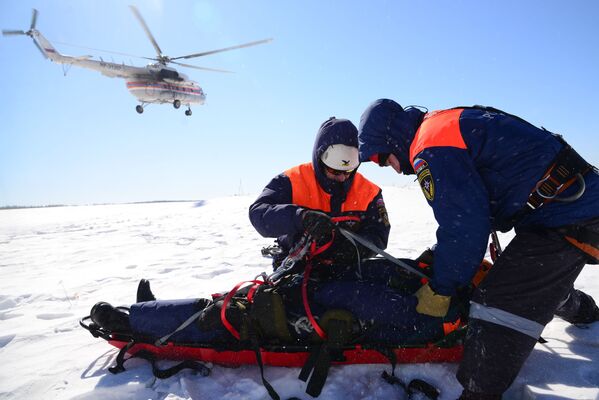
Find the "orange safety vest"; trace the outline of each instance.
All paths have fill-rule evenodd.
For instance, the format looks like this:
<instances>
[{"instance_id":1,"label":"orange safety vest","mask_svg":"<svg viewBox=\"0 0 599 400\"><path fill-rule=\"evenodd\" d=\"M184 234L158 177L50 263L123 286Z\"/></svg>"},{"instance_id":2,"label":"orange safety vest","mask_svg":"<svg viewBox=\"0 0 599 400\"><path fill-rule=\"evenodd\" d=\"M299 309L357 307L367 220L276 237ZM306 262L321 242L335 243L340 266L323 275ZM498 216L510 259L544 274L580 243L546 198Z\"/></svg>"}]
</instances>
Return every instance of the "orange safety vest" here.
<instances>
[{"instance_id":1,"label":"orange safety vest","mask_svg":"<svg viewBox=\"0 0 599 400\"><path fill-rule=\"evenodd\" d=\"M320 210L327 213L331 213L331 204L330 206L331 195L321 188L318 183L312 163L305 163L289 169L283 173L290 179L292 190L292 203L302 207L316 210ZM366 211L368 206L380 191L379 187L365 178L362 174L356 173L349 191L344 202L342 204L341 212L362 211Z\"/></svg>"},{"instance_id":2,"label":"orange safety vest","mask_svg":"<svg viewBox=\"0 0 599 400\"><path fill-rule=\"evenodd\" d=\"M427 148L434 147L453 147L461 149L468 149L462 136L459 123L459 119L463 109L450 109L448 110L434 111L425 115L424 119L416 133L410 148L409 157L411 164L419 153Z\"/></svg>"}]
</instances>

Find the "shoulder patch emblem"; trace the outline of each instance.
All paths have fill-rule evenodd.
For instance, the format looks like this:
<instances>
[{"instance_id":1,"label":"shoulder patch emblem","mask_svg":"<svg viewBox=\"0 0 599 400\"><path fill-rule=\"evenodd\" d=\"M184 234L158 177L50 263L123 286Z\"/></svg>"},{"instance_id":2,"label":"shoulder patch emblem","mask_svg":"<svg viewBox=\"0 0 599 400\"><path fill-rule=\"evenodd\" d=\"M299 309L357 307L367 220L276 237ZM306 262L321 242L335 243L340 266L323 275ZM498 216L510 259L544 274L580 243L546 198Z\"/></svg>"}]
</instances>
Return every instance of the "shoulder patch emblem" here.
<instances>
[{"instance_id":1,"label":"shoulder patch emblem","mask_svg":"<svg viewBox=\"0 0 599 400\"><path fill-rule=\"evenodd\" d=\"M433 178L427 162L420 158L416 158L413 163L415 172L416 172L418 181L425 196L428 201L430 202L434 200L435 193L434 180Z\"/></svg>"}]
</instances>

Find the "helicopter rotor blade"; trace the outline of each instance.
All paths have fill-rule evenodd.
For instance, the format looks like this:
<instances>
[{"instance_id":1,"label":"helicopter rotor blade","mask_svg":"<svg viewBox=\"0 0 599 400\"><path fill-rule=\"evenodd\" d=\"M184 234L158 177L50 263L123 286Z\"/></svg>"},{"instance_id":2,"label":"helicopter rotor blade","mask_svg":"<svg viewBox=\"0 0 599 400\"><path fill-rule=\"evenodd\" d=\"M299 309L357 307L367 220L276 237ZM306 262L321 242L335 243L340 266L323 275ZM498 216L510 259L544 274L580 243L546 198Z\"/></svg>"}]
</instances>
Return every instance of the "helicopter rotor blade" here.
<instances>
[{"instance_id":1,"label":"helicopter rotor blade","mask_svg":"<svg viewBox=\"0 0 599 400\"><path fill-rule=\"evenodd\" d=\"M138 9L134 5L130 5L130 9L131 9L135 17L137 18L156 51L159 58L163 58L162 52L160 48L148 27L146 23Z\"/></svg>"},{"instance_id":2,"label":"helicopter rotor blade","mask_svg":"<svg viewBox=\"0 0 599 400\"><path fill-rule=\"evenodd\" d=\"M208 71L215 72L230 73L234 73L234 71L224 70L222 69L218 69L203 67L193 65L182 63L175 61L170 61L174 64L176 64L184 67L191 68Z\"/></svg>"},{"instance_id":3,"label":"helicopter rotor blade","mask_svg":"<svg viewBox=\"0 0 599 400\"><path fill-rule=\"evenodd\" d=\"M83 49L112 54L124 56L135 57L135 58L146 59L156 61L158 61L158 59L154 58L137 55L132 54L128 53L115 51L96 48L78 45L65 42L57 41L53 41L53 43L68 46L70 47Z\"/></svg>"},{"instance_id":4,"label":"helicopter rotor blade","mask_svg":"<svg viewBox=\"0 0 599 400\"><path fill-rule=\"evenodd\" d=\"M27 35L27 32L26 32L22 30L2 30L2 34L5 36L16 35Z\"/></svg>"},{"instance_id":5,"label":"helicopter rotor blade","mask_svg":"<svg viewBox=\"0 0 599 400\"><path fill-rule=\"evenodd\" d=\"M170 60L182 59L186 59L204 56L222 52L248 47L265 43L268 43L274 39L271 38L247 43L220 49L214 50L198 53L182 56L170 58Z\"/></svg>"},{"instance_id":6,"label":"helicopter rotor blade","mask_svg":"<svg viewBox=\"0 0 599 400\"><path fill-rule=\"evenodd\" d=\"M36 9L32 9L32 16L30 28L31 30L35 28L38 15L38 10Z\"/></svg>"}]
</instances>

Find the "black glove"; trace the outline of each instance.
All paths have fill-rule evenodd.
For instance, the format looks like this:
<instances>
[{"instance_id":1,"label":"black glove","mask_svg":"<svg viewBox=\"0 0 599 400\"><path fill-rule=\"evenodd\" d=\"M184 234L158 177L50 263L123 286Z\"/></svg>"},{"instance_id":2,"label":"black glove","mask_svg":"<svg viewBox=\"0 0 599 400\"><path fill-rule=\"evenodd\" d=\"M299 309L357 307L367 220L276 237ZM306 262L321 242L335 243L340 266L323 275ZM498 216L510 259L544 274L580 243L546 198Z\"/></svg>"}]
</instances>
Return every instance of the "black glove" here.
<instances>
[{"instance_id":1,"label":"black glove","mask_svg":"<svg viewBox=\"0 0 599 400\"><path fill-rule=\"evenodd\" d=\"M335 238L331 247L327 251L323 253L323 257L330 257L333 264L343 266L351 266L357 264L360 256L359 250L361 245L357 244L355 245L341 234L336 234Z\"/></svg>"},{"instance_id":2,"label":"black glove","mask_svg":"<svg viewBox=\"0 0 599 400\"><path fill-rule=\"evenodd\" d=\"M433 248L428 248L419 256L415 259L416 262L425 264L427 266L431 268L434 262L434 245Z\"/></svg>"},{"instance_id":3,"label":"black glove","mask_svg":"<svg viewBox=\"0 0 599 400\"><path fill-rule=\"evenodd\" d=\"M331 241L335 225L326 213L310 210L305 210L302 214L302 224L306 233L307 233L315 240L317 245L321 246Z\"/></svg>"}]
</instances>

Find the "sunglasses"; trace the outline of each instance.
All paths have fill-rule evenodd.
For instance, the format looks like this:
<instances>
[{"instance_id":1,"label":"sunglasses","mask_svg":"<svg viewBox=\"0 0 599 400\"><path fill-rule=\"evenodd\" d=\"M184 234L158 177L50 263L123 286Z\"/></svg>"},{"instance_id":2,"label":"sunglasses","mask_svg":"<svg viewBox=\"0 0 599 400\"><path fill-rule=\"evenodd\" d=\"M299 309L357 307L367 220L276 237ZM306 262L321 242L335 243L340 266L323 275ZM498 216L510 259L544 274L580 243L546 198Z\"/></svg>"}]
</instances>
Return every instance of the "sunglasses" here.
<instances>
[{"instance_id":1,"label":"sunglasses","mask_svg":"<svg viewBox=\"0 0 599 400\"><path fill-rule=\"evenodd\" d=\"M356 169L356 168L349 170L343 171L345 170L337 170L327 166L323 163L322 164L327 172L335 176L342 176L340 175L348 176L352 174Z\"/></svg>"}]
</instances>

